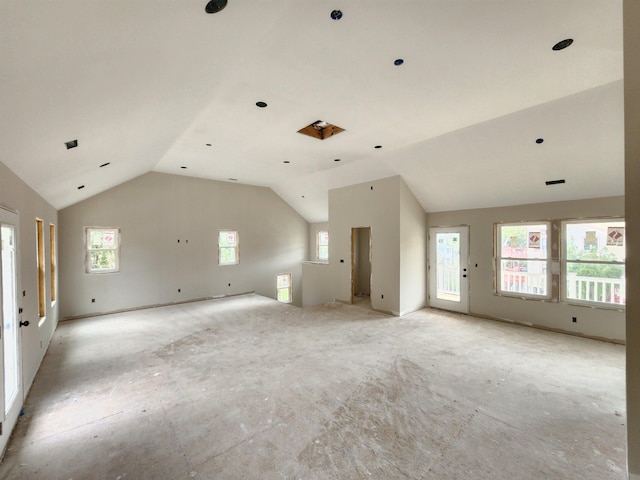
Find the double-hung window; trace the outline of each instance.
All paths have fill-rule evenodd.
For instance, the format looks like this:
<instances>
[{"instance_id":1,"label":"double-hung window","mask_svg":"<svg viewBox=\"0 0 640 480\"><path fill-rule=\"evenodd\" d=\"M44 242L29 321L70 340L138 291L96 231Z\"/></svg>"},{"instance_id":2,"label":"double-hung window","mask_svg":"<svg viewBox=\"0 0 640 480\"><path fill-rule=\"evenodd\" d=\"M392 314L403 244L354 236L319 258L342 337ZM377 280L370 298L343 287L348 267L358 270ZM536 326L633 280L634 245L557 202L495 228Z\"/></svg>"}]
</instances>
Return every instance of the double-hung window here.
<instances>
[{"instance_id":1,"label":"double-hung window","mask_svg":"<svg viewBox=\"0 0 640 480\"><path fill-rule=\"evenodd\" d=\"M87 273L113 273L119 271L120 263L120 228L102 228L88 227L85 229L86 255L85 267Z\"/></svg>"},{"instance_id":2,"label":"double-hung window","mask_svg":"<svg viewBox=\"0 0 640 480\"><path fill-rule=\"evenodd\" d=\"M573 303L603 306L625 305L625 219L594 219L592 220L570 220L563 222L563 270L565 277L563 284L563 297L565 301Z\"/></svg>"},{"instance_id":3,"label":"double-hung window","mask_svg":"<svg viewBox=\"0 0 640 480\"><path fill-rule=\"evenodd\" d=\"M235 265L239 263L239 245L238 232L230 230L220 230L219 233L218 243L219 255L219 265Z\"/></svg>"},{"instance_id":4,"label":"double-hung window","mask_svg":"<svg viewBox=\"0 0 640 480\"><path fill-rule=\"evenodd\" d=\"M329 255L329 246L328 248L329 240L329 235L328 231L317 231L317 237L316 260L325 262L328 261Z\"/></svg>"},{"instance_id":5,"label":"double-hung window","mask_svg":"<svg viewBox=\"0 0 640 480\"><path fill-rule=\"evenodd\" d=\"M285 274L278 274L276 279L277 287L277 301L285 303L292 303L292 275L289 273Z\"/></svg>"},{"instance_id":6,"label":"double-hung window","mask_svg":"<svg viewBox=\"0 0 640 480\"><path fill-rule=\"evenodd\" d=\"M522 297L543 298L550 298L549 279L550 272L549 265L549 253L547 241L550 228L548 222L538 222L534 223L496 224L496 291L501 294L514 295Z\"/></svg>"}]
</instances>

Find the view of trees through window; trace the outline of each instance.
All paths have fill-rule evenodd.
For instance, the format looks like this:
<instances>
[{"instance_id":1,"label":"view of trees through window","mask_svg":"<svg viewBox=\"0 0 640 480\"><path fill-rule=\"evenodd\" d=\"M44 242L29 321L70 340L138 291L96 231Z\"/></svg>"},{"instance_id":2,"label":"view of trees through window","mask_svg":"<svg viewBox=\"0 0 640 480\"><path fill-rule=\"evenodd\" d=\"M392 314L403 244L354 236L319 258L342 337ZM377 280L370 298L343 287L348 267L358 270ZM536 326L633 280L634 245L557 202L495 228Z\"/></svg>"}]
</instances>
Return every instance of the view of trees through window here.
<instances>
[{"instance_id":1,"label":"view of trees through window","mask_svg":"<svg viewBox=\"0 0 640 480\"><path fill-rule=\"evenodd\" d=\"M589 302L596 302L616 304L625 304L625 220L602 220L585 222L566 222L564 231L565 239L564 243L566 280L565 287L565 298Z\"/></svg>"},{"instance_id":2,"label":"view of trees through window","mask_svg":"<svg viewBox=\"0 0 640 480\"><path fill-rule=\"evenodd\" d=\"M88 271L92 273L99 273L114 272L119 269L118 253L119 241L119 233L118 229L91 228L87 228Z\"/></svg>"},{"instance_id":3,"label":"view of trees through window","mask_svg":"<svg viewBox=\"0 0 640 480\"><path fill-rule=\"evenodd\" d=\"M239 263L238 258L238 231L222 230L219 233L218 245L219 243L219 265L234 265Z\"/></svg>"},{"instance_id":4,"label":"view of trees through window","mask_svg":"<svg viewBox=\"0 0 640 480\"><path fill-rule=\"evenodd\" d=\"M277 277L277 301L285 303L291 303L292 301L291 274L278 274Z\"/></svg>"}]
</instances>

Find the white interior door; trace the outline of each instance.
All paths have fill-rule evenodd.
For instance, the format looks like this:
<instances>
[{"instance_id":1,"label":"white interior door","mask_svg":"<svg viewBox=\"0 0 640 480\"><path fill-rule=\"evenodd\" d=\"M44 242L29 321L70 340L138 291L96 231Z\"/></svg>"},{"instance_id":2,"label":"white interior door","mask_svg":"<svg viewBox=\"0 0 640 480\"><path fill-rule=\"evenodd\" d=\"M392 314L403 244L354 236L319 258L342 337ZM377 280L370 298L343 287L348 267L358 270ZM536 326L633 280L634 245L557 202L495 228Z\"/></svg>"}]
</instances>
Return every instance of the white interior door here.
<instances>
[{"instance_id":1,"label":"white interior door","mask_svg":"<svg viewBox=\"0 0 640 480\"><path fill-rule=\"evenodd\" d=\"M464 313L469 313L468 289L469 273L468 258L469 226L460 226L456 227L435 227L429 229L429 306Z\"/></svg>"},{"instance_id":2,"label":"white interior door","mask_svg":"<svg viewBox=\"0 0 640 480\"><path fill-rule=\"evenodd\" d=\"M18 214L0 208L0 242L1 246L0 267L0 294L2 327L1 332L2 338L0 343L2 350L2 379L0 383L2 390L1 397L3 422L2 435L0 439L0 452L4 449L9 435L17 419L23 400L21 364L20 312L18 302L19 283L18 270Z\"/></svg>"}]
</instances>

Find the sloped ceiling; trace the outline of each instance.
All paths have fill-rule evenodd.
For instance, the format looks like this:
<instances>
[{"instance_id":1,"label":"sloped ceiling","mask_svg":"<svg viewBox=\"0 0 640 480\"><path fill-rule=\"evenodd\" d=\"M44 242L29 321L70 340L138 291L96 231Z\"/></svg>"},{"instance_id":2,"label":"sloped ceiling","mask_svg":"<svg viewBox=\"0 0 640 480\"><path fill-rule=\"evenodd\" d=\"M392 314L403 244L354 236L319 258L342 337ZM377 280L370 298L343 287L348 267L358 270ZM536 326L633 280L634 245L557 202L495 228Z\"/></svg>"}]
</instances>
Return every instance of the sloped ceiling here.
<instances>
[{"instance_id":1,"label":"sloped ceiling","mask_svg":"<svg viewBox=\"0 0 640 480\"><path fill-rule=\"evenodd\" d=\"M328 189L401 174L427 212L598 197L623 194L622 1L576 0L498 1L494 0L302 1L229 0L227 7L217 14L205 14L205 0L58 0L54 1L0 0L0 160L57 208L63 208L151 170L270 187L310 222L326 220ZM296 132L319 119L346 129L339 134L321 141ZM569 48L555 52L551 46L569 37L575 41ZM566 179L566 184L546 186L545 180ZM79 147L67 150L65 142L78 138ZM342 10L341 20L331 19L332 10Z\"/></svg>"}]
</instances>

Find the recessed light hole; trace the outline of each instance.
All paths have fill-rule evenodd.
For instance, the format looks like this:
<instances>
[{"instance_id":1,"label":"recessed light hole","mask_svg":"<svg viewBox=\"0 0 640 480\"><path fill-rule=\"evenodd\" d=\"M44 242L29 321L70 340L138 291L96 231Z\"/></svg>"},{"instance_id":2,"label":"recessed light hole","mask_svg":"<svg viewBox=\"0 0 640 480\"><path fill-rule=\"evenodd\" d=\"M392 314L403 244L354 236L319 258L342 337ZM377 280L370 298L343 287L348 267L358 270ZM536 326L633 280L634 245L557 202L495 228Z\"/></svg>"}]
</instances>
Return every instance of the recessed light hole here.
<instances>
[{"instance_id":1,"label":"recessed light hole","mask_svg":"<svg viewBox=\"0 0 640 480\"><path fill-rule=\"evenodd\" d=\"M377 145L373 148L377 149L381 149L383 147L381 145Z\"/></svg>"},{"instance_id":2,"label":"recessed light hole","mask_svg":"<svg viewBox=\"0 0 640 480\"><path fill-rule=\"evenodd\" d=\"M340 10L333 10L330 15L333 20L339 20L342 18L343 14Z\"/></svg>"},{"instance_id":3,"label":"recessed light hole","mask_svg":"<svg viewBox=\"0 0 640 480\"><path fill-rule=\"evenodd\" d=\"M542 144L544 141L544 139L543 138L539 138L534 141L538 144Z\"/></svg>"},{"instance_id":4,"label":"recessed light hole","mask_svg":"<svg viewBox=\"0 0 640 480\"><path fill-rule=\"evenodd\" d=\"M82 186L78 186L77 189L79 190L85 188L85 185L80 185Z\"/></svg>"},{"instance_id":5,"label":"recessed light hole","mask_svg":"<svg viewBox=\"0 0 640 480\"><path fill-rule=\"evenodd\" d=\"M399 66L403 64L404 62L405 61L401 58L399 58L394 61L394 65Z\"/></svg>"},{"instance_id":6,"label":"recessed light hole","mask_svg":"<svg viewBox=\"0 0 640 480\"><path fill-rule=\"evenodd\" d=\"M259 106L257 107L263 108L267 107L267 103L262 101L258 101L257 103L256 101L256 106Z\"/></svg>"},{"instance_id":7,"label":"recessed light hole","mask_svg":"<svg viewBox=\"0 0 640 480\"><path fill-rule=\"evenodd\" d=\"M556 43L552 48L552 50L557 51L564 49L568 47L573 43L573 39L569 38Z\"/></svg>"},{"instance_id":8,"label":"recessed light hole","mask_svg":"<svg viewBox=\"0 0 640 480\"><path fill-rule=\"evenodd\" d=\"M110 165L110 162L107 162L105 163L101 165L100 164L100 168L106 167L106 166Z\"/></svg>"},{"instance_id":9,"label":"recessed light hole","mask_svg":"<svg viewBox=\"0 0 640 480\"><path fill-rule=\"evenodd\" d=\"M342 160L340 159L334 159L334 162L339 162Z\"/></svg>"},{"instance_id":10,"label":"recessed light hole","mask_svg":"<svg viewBox=\"0 0 640 480\"><path fill-rule=\"evenodd\" d=\"M208 143L205 145L210 147L213 145L209 143Z\"/></svg>"},{"instance_id":11,"label":"recessed light hole","mask_svg":"<svg viewBox=\"0 0 640 480\"><path fill-rule=\"evenodd\" d=\"M239 179L234 178L230 178L228 180L232 181L236 181Z\"/></svg>"},{"instance_id":12,"label":"recessed light hole","mask_svg":"<svg viewBox=\"0 0 640 480\"><path fill-rule=\"evenodd\" d=\"M187 167L186 166L182 166L179 168L183 169L187 169Z\"/></svg>"},{"instance_id":13,"label":"recessed light hole","mask_svg":"<svg viewBox=\"0 0 640 480\"><path fill-rule=\"evenodd\" d=\"M285 164L290 164L290 161L286 160L282 162Z\"/></svg>"},{"instance_id":14,"label":"recessed light hole","mask_svg":"<svg viewBox=\"0 0 640 480\"><path fill-rule=\"evenodd\" d=\"M227 5L227 0L211 0L206 3L205 9L206 13L211 14L219 12L224 9Z\"/></svg>"}]
</instances>

